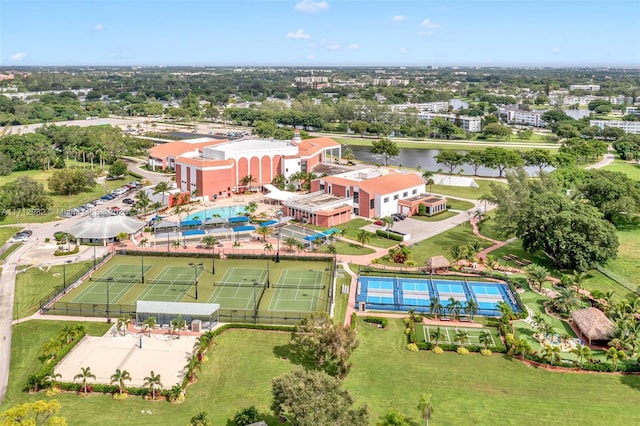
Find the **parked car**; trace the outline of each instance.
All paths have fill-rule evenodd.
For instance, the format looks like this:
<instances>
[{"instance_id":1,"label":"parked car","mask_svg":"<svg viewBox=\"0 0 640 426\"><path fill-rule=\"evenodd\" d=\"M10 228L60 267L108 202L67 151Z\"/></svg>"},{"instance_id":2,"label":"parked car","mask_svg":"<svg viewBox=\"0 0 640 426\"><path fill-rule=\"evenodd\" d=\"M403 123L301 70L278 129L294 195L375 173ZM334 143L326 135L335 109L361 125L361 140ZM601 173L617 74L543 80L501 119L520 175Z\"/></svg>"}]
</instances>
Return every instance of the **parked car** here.
<instances>
[{"instance_id":1,"label":"parked car","mask_svg":"<svg viewBox=\"0 0 640 426\"><path fill-rule=\"evenodd\" d=\"M134 200L130 198L126 198L122 200L123 203L131 205L135 204L135 200Z\"/></svg>"},{"instance_id":2,"label":"parked car","mask_svg":"<svg viewBox=\"0 0 640 426\"><path fill-rule=\"evenodd\" d=\"M114 197L112 195L108 194L103 196L99 199L106 201L112 200Z\"/></svg>"},{"instance_id":3,"label":"parked car","mask_svg":"<svg viewBox=\"0 0 640 426\"><path fill-rule=\"evenodd\" d=\"M25 242L28 241L29 237L26 235L17 235L19 234L15 235L8 240L11 243L21 242Z\"/></svg>"},{"instance_id":4,"label":"parked car","mask_svg":"<svg viewBox=\"0 0 640 426\"><path fill-rule=\"evenodd\" d=\"M28 237L32 236L33 232L30 230L24 230L19 232L15 235L23 235L23 234L28 236Z\"/></svg>"},{"instance_id":5,"label":"parked car","mask_svg":"<svg viewBox=\"0 0 640 426\"><path fill-rule=\"evenodd\" d=\"M374 224L380 226L384 226L385 224L385 222L381 220L378 220L374 222Z\"/></svg>"},{"instance_id":6,"label":"parked car","mask_svg":"<svg viewBox=\"0 0 640 426\"><path fill-rule=\"evenodd\" d=\"M102 205L104 203L103 199L98 199L91 202L94 203L96 205Z\"/></svg>"}]
</instances>

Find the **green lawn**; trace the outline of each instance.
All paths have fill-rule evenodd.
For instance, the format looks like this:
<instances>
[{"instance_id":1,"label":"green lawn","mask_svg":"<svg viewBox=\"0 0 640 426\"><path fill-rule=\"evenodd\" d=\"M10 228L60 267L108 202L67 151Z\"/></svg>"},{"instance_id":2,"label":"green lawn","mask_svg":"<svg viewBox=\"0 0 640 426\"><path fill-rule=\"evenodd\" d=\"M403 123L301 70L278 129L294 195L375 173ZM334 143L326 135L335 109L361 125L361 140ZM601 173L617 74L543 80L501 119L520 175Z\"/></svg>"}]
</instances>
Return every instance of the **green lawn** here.
<instances>
[{"instance_id":1,"label":"green lawn","mask_svg":"<svg viewBox=\"0 0 640 426\"><path fill-rule=\"evenodd\" d=\"M361 228L371 223L371 221L359 218L358 219L354 219L344 224L334 226L341 230L345 230L345 237L357 242L359 233ZM366 244L376 247L385 248L389 248L399 243L398 242L377 236L373 233L369 233L370 238Z\"/></svg>"},{"instance_id":2,"label":"green lawn","mask_svg":"<svg viewBox=\"0 0 640 426\"><path fill-rule=\"evenodd\" d=\"M21 243L13 243L1 254L0 255L0 260L4 260L9 256L23 244Z\"/></svg>"},{"instance_id":3,"label":"green lawn","mask_svg":"<svg viewBox=\"0 0 640 426\"><path fill-rule=\"evenodd\" d=\"M498 225L493 219L495 216L495 212L493 211L487 214L480 222L478 226L480 234L489 238L499 241L504 241L508 239L513 235L510 234L506 234L503 232L503 228Z\"/></svg>"},{"instance_id":4,"label":"green lawn","mask_svg":"<svg viewBox=\"0 0 640 426\"><path fill-rule=\"evenodd\" d=\"M4 227L0 227L0 246L1 246L10 238L16 233L21 230L21 228L15 227L6 227L2 226Z\"/></svg>"},{"instance_id":5,"label":"green lawn","mask_svg":"<svg viewBox=\"0 0 640 426\"><path fill-rule=\"evenodd\" d=\"M516 360L500 355L485 357L475 354L463 356L452 353L438 355L428 352L411 353L404 348L406 340L401 320L391 320L384 330L359 321L358 328L359 347L352 356L353 367L343 386L354 395L357 404L367 404L371 414L371 424L375 424L387 409L396 408L418 422L420 416L416 408L420 394L431 393L435 410L431 420L436 424L460 424L462 416L466 424L488 425L553 424L579 425L592 424L637 424L637 412L629 408L629 401L635 401L640 387L640 377L597 374L557 373L529 367ZM271 379L295 369L289 344L290 333L259 332L246 330L234 330L220 335L197 381L188 389L186 401L178 406L161 401L152 403L133 396L124 401L113 401L110 396L96 395L84 398L74 394L61 394L55 397L62 405L61 413L70 425L109 424L129 425L150 424L168 426L187 424L191 416L205 410L215 425L225 424L237 409L255 405L270 424L277 424L269 409L271 398ZM65 323L48 321L23 323L14 327L14 344L12 348L12 367L7 398L1 409L23 402L46 399L43 393L29 394L19 391L27 376L39 366L36 356L41 345L62 328ZM90 322L87 326L92 333L104 333L106 324ZM140 415L141 410L151 410L153 414ZM538 402L543 394L545 403Z\"/></svg>"},{"instance_id":6,"label":"green lawn","mask_svg":"<svg viewBox=\"0 0 640 426\"><path fill-rule=\"evenodd\" d=\"M412 216L412 219L414 219L426 222L436 222L444 220L457 215L461 213L459 213L451 211L444 211L444 212L431 216L424 216L416 215Z\"/></svg>"},{"instance_id":7,"label":"green lawn","mask_svg":"<svg viewBox=\"0 0 640 426\"><path fill-rule=\"evenodd\" d=\"M49 269L45 268L31 267L24 273L17 273L16 278L13 319L25 317L34 313L40 308L39 302L57 287L62 286L63 276L63 266L54 266ZM67 279L82 270L87 270L94 264L91 262L66 264L66 269Z\"/></svg>"},{"instance_id":8,"label":"green lawn","mask_svg":"<svg viewBox=\"0 0 640 426\"><path fill-rule=\"evenodd\" d=\"M351 282L351 276L345 271L341 265L339 265L337 270L338 276L336 287L335 305L334 312L334 320L338 323L343 324L345 319L346 312L348 304L348 298L349 294L344 294L341 292L343 284L350 286Z\"/></svg>"},{"instance_id":9,"label":"green lawn","mask_svg":"<svg viewBox=\"0 0 640 426\"><path fill-rule=\"evenodd\" d=\"M640 275L640 263L639 259L640 253L640 229L635 229L631 230L618 230L617 234L620 243L617 258L607 262L606 267L610 271L631 283L639 284L638 278Z\"/></svg>"},{"instance_id":10,"label":"green lawn","mask_svg":"<svg viewBox=\"0 0 640 426\"><path fill-rule=\"evenodd\" d=\"M616 159L613 164L607 166L602 169L613 171L620 172L625 174L631 178L636 180L640 180L640 164L628 162L620 159Z\"/></svg>"},{"instance_id":11,"label":"green lawn","mask_svg":"<svg viewBox=\"0 0 640 426\"><path fill-rule=\"evenodd\" d=\"M486 193L490 193L490 184L493 183L500 186L506 186L506 183L495 181L475 179L479 186L479 188L442 185L431 185L427 188L435 194L476 200Z\"/></svg>"},{"instance_id":12,"label":"green lawn","mask_svg":"<svg viewBox=\"0 0 640 426\"><path fill-rule=\"evenodd\" d=\"M336 249L337 254L348 255L363 255L370 254L375 252L375 250L368 247L362 247L360 243L351 242L345 241L336 241L332 243ZM323 253L327 253L327 247L323 246L318 250Z\"/></svg>"},{"instance_id":13,"label":"green lawn","mask_svg":"<svg viewBox=\"0 0 640 426\"><path fill-rule=\"evenodd\" d=\"M471 226L467 224L463 224L430 238L415 244L411 245L411 250L409 258L418 265L425 265L428 259L433 256L439 255L443 255L451 261L452 259L448 249L455 244L464 245L477 238L473 234ZM485 240L479 239L482 247L488 247L491 243ZM383 261L382 264L395 265L393 262L389 262Z\"/></svg>"},{"instance_id":14,"label":"green lawn","mask_svg":"<svg viewBox=\"0 0 640 426\"><path fill-rule=\"evenodd\" d=\"M447 199L447 208L450 209L465 211L470 209L474 207L474 205L472 202L455 199Z\"/></svg>"}]
</instances>

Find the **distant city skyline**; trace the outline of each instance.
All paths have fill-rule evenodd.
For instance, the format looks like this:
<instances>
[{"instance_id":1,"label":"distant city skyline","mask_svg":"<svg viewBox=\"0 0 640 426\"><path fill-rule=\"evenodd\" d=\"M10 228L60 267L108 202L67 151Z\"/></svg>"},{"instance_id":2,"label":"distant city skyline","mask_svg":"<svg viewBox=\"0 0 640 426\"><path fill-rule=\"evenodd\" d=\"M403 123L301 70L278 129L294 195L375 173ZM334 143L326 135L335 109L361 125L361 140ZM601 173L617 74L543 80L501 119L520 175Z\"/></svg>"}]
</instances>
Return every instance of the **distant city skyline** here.
<instances>
[{"instance_id":1,"label":"distant city skyline","mask_svg":"<svg viewBox=\"0 0 640 426\"><path fill-rule=\"evenodd\" d=\"M430 1L338 0L265 0L261 1L185 0L78 0L74 1L0 0L0 66L295 66L313 67L328 66L527 66L556 67L579 66L640 67L640 2L635 0L512 0L483 1L457 0Z\"/></svg>"}]
</instances>

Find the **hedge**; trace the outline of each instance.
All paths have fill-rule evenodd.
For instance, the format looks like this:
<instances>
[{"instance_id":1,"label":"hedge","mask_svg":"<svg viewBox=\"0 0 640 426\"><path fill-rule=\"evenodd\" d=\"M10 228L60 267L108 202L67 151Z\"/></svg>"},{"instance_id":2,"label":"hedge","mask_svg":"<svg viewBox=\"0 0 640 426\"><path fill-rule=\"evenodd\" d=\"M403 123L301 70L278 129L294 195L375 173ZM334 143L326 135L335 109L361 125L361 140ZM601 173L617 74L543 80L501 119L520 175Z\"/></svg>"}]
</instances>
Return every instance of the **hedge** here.
<instances>
[{"instance_id":1,"label":"hedge","mask_svg":"<svg viewBox=\"0 0 640 426\"><path fill-rule=\"evenodd\" d=\"M403 241L405 238L401 235L392 232L388 232L384 230L379 229L377 230L376 231L376 235L385 238L396 241Z\"/></svg>"},{"instance_id":2,"label":"hedge","mask_svg":"<svg viewBox=\"0 0 640 426\"><path fill-rule=\"evenodd\" d=\"M279 255L280 260L307 261L325 261L332 260L334 256L305 256L283 255L281 251L280 256ZM229 259L260 259L273 258L273 255L255 254L228 253L225 253L225 257Z\"/></svg>"},{"instance_id":3,"label":"hedge","mask_svg":"<svg viewBox=\"0 0 640 426\"><path fill-rule=\"evenodd\" d=\"M57 250L54 252L54 256L60 257L58 256L64 256L76 254L79 252L79 246L76 245L74 249L70 251L63 251Z\"/></svg>"},{"instance_id":4,"label":"hedge","mask_svg":"<svg viewBox=\"0 0 640 426\"><path fill-rule=\"evenodd\" d=\"M373 323L381 325L381 328L385 328L387 325L387 320L386 318L378 317L363 317L363 322Z\"/></svg>"},{"instance_id":5,"label":"hedge","mask_svg":"<svg viewBox=\"0 0 640 426\"><path fill-rule=\"evenodd\" d=\"M357 321L357 313L355 312L354 311L351 315L351 321L350 325L351 329L356 329Z\"/></svg>"}]
</instances>

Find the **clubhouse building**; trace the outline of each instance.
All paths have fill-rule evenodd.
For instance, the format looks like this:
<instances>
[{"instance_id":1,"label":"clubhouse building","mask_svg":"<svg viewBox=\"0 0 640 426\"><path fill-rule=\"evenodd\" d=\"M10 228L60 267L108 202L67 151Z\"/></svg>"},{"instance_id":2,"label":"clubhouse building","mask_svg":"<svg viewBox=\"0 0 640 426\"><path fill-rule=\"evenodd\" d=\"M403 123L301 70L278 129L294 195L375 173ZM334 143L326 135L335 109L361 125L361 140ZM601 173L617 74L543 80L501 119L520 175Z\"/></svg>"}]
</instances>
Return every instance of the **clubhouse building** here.
<instances>
[{"instance_id":1,"label":"clubhouse building","mask_svg":"<svg viewBox=\"0 0 640 426\"><path fill-rule=\"evenodd\" d=\"M324 137L302 140L297 129L291 141L260 139L248 139L233 141L212 141L188 145L184 152L172 151L165 161L169 166L174 165L176 176L176 185L180 191L193 194L195 190L200 197L222 198L251 189L260 190L265 184L270 184L277 175L283 175L287 180L297 172L311 172L316 165L330 162L328 157L341 157L341 145L329 138Z\"/></svg>"}]
</instances>

